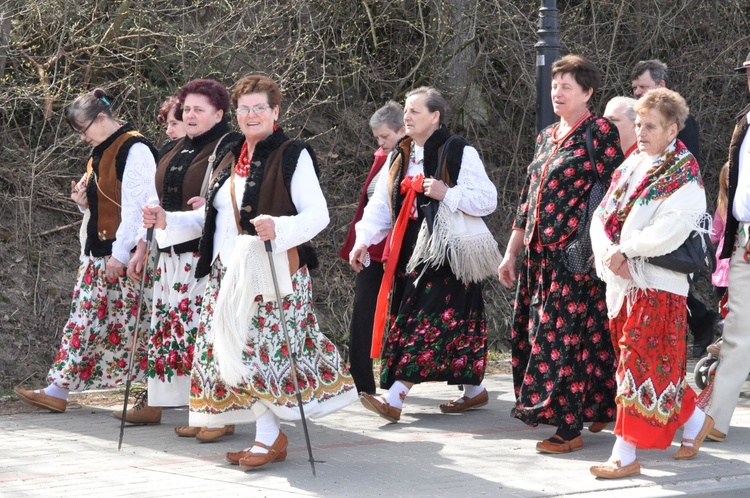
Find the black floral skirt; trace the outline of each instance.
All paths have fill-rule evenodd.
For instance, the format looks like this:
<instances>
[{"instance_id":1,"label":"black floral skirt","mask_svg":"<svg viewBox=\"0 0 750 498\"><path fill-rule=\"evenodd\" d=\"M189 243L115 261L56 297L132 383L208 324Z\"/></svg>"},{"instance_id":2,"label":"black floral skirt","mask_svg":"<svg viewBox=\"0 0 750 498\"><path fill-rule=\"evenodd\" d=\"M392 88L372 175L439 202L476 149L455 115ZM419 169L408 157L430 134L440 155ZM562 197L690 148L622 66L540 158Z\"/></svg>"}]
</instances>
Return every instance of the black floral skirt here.
<instances>
[{"instance_id":1,"label":"black floral skirt","mask_svg":"<svg viewBox=\"0 0 750 498\"><path fill-rule=\"evenodd\" d=\"M513 416L530 425L545 424L579 431L586 421L610 422L615 419L616 372L617 362L610 336L606 305L604 284L588 275L571 273L562 263L562 246L541 247L533 244L526 248L517 291L511 332L513 373L516 402Z\"/></svg>"},{"instance_id":2,"label":"black floral skirt","mask_svg":"<svg viewBox=\"0 0 750 498\"><path fill-rule=\"evenodd\" d=\"M385 339L382 352L380 384L386 390L397 380L418 383L429 381L446 381L450 384L478 385L482 382L487 360L487 336L483 295L480 283L466 284L456 278L448 265L437 268L429 268L420 277L421 266L409 275L397 276L393 291L390 326Z\"/></svg>"}]
</instances>

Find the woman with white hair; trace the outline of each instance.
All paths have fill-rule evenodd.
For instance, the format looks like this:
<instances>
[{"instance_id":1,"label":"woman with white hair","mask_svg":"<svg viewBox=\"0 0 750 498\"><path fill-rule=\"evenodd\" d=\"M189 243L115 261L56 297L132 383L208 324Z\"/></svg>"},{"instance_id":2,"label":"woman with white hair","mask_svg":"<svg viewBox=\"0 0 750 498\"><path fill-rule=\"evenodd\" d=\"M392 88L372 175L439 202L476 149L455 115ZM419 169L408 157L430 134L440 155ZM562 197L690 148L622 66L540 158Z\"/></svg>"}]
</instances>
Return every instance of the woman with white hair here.
<instances>
[{"instance_id":1,"label":"woman with white hair","mask_svg":"<svg viewBox=\"0 0 750 498\"><path fill-rule=\"evenodd\" d=\"M595 214L590 231L598 275L606 284L606 296L610 328L619 348L619 361L617 371L617 414L614 432L617 437L609 460L604 464L591 467L591 474L601 478L622 478L640 474L640 465L636 458L636 449L665 449L669 447L678 428L683 426L682 445L673 458L683 460L695 457L703 441L714 425L714 420L696 407L696 395L685 380L686 351L688 275L651 264L649 258L668 254L679 247L693 230L699 229L706 206L705 195L697 161L677 136L689 112L684 99L674 91L660 88L648 91L635 105L638 148L614 173L608 192Z\"/></svg>"}]
</instances>

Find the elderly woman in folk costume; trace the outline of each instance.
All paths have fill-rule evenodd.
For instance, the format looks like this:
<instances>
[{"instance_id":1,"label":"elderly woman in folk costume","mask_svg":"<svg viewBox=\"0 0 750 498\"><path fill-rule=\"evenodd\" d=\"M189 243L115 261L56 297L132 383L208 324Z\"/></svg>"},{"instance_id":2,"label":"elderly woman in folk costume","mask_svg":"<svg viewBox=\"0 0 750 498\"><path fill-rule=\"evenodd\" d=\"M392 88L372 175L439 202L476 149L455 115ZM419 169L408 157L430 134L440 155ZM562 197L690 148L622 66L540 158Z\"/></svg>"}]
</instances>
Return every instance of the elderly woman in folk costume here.
<instances>
[{"instance_id":1,"label":"elderly woman in folk costume","mask_svg":"<svg viewBox=\"0 0 750 498\"><path fill-rule=\"evenodd\" d=\"M188 406L194 347L205 290L206 278L196 279L193 273L199 257L198 250L199 236L182 243L159 247L160 255L153 277L153 301L148 358L143 360L148 380L147 396L141 396L135 406L126 412L126 422L136 424L157 424L161 422L162 406ZM242 137L239 133L231 132L227 121L230 108L230 97L225 87L215 80L197 79L186 84L179 93L176 109L170 111L173 120L179 118L186 131L160 159L156 171L156 186L162 208L168 212L184 212L203 207L209 179L217 158L227 153ZM179 436L195 437L200 441L210 441L222 435L216 431L201 431L201 427L176 427L175 431ZM145 244L140 243L127 272L132 279L139 279L145 254ZM117 410L112 416L120 418L122 412Z\"/></svg>"},{"instance_id":2,"label":"elderly woman in folk costume","mask_svg":"<svg viewBox=\"0 0 750 498\"><path fill-rule=\"evenodd\" d=\"M280 430L280 421L301 418L290 369L290 353L296 357L299 384L305 412L313 418L323 416L356 400L356 388L334 345L320 332L313 308L309 267L317 266L317 259L309 241L328 224L327 206L318 182L318 164L309 144L290 140L275 123L279 116L281 95L278 85L267 76L251 75L237 81L231 98L244 139L221 160L212 179L204 217L198 211L166 214L159 206L144 210L144 225L156 224L158 235L171 243L202 233L196 277L208 276L195 353L191 385L190 424L225 434L227 424L256 421L255 443L243 450L226 454L229 462L251 470L286 459L287 438ZM293 343L287 345L283 337L279 306L267 284L270 270L263 242L272 241L276 269L284 295L282 309Z\"/></svg>"},{"instance_id":3,"label":"elderly woman in folk costume","mask_svg":"<svg viewBox=\"0 0 750 498\"><path fill-rule=\"evenodd\" d=\"M590 231L598 275L604 280L611 331L620 349L617 377L617 416L614 432L617 437L609 462L591 468L591 473L600 478L617 478L638 475L641 467L636 459L636 449L664 449L670 446L677 428L683 426L682 445L673 457L682 461L695 457L702 442L714 425L714 420L696 407L696 395L685 380L688 276L650 263L649 258L668 254L679 247L693 230L701 230L700 223L705 214L706 201L697 161L677 137L688 115L688 109L684 99L674 91L661 88L648 91L635 105L638 148L614 173L608 192L595 214Z\"/></svg>"},{"instance_id":4,"label":"elderly woman in folk costume","mask_svg":"<svg viewBox=\"0 0 750 498\"><path fill-rule=\"evenodd\" d=\"M368 248L371 264L359 271L356 278L351 321L349 331L349 367L359 393L366 392L374 395L376 391L372 360L370 356L374 318L376 309L377 297L384 271L382 261L385 239L379 243ZM379 145L374 154L374 160L363 188L354 218L347 233L345 241L338 254L347 261L356 239L355 225L361 219L365 207L373 195L378 179L387 172L385 165L388 155L394 148L399 139L404 136L403 108L397 102L389 101L386 105L377 110L371 117L369 122L371 130Z\"/></svg>"},{"instance_id":5,"label":"elderly woman in folk costume","mask_svg":"<svg viewBox=\"0 0 750 498\"><path fill-rule=\"evenodd\" d=\"M617 128L619 135L621 148L626 158L637 150L637 144L635 132L635 117L634 107L637 100L632 98L623 96L616 96L609 100L604 111L603 116L612 122Z\"/></svg>"},{"instance_id":6,"label":"elderly woman in folk costume","mask_svg":"<svg viewBox=\"0 0 750 498\"><path fill-rule=\"evenodd\" d=\"M483 296L479 280L493 274L500 257L496 243L480 218L493 212L497 201L496 189L488 177L478 153L465 139L452 135L444 125L448 104L437 90L426 86L407 93L404 121L407 137L399 142L389 158L387 175L382 175L356 229L356 242L350 254L350 265L359 272L367 261L368 248L384 239L392 227L384 279L381 286L373 331L372 353L375 358L382 353L380 384L388 392L379 397L363 392L360 399L365 407L391 422L399 421L404 400L414 384L430 381L446 381L450 384L465 386L462 396L439 406L443 413L458 413L488 404L488 393L481 385L486 365L486 332ZM392 290L390 323L383 341L389 294ZM460 225L471 224L472 230L460 230Z\"/></svg>"},{"instance_id":7,"label":"elderly woman in folk costume","mask_svg":"<svg viewBox=\"0 0 750 498\"><path fill-rule=\"evenodd\" d=\"M68 122L81 139L93 147L85 175L78 183L72 182L72 198L85 215L81 233L83 246L69 319L64 327L61 346L48 375L49 385L41 390L30 391L18 387L14 390L24 402L55 412L65 412L69 392L113 387L125 381L134 333L143 340L147 327L134 330L139 298L136 283L126 275L126 265L137 242L142 207L157 201L154 183L156 149L128 124L122 124L114 118L111 108L112 99L101 88L77 97L68 110ZM135 378L143 374L136 361L136 371L131 373Z\"/></svg>"}]
</instances>

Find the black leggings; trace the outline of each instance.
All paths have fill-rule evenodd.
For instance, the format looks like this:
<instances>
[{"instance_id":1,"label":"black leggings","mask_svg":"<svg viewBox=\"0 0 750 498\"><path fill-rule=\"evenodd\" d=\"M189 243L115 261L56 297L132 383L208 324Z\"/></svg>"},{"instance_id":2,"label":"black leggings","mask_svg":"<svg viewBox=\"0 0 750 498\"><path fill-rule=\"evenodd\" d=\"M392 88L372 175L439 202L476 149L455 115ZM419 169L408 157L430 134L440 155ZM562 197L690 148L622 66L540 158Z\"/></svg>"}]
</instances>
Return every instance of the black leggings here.
<instances>
[{"instance_id":1,"label":"black leggings","mask_svg":"<svg viewBox=\"0 0 750 498\"><path fill-rule=\"evenodd\" d=\"M376 389L373 371L373 364L370 354L372 338L373 323L376 305L377 297L384 271L381 263L373 261L369 266L364 268L357 276L356 280L352 316L349 332L349 347L350 371L354 380L358 393L366 392L375 395Z\"/></svg>"}]
</instances>

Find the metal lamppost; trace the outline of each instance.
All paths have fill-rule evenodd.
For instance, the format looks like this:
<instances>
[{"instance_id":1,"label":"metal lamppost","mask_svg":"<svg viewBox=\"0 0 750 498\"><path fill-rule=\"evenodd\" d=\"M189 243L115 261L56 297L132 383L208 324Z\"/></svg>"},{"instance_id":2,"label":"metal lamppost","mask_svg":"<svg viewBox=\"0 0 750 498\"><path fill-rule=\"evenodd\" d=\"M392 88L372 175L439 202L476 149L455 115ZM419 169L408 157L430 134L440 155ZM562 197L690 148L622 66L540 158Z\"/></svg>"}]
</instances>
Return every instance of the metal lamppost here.
<instances>
[{"instance_id":1,"label":"metal lamppost","mask_svg":"<svg viewBox=\"0 0 750 498\"><path fill-rule=\"evenodd\" d=\"M560 46L557 36L558 32L558 12L555 0L542 0L539 15L538 29L539 41L535 44L536 50L536 127L537 133L557 120L553 110L550 96L551 84L551 68L554 62L559 58Z\"/></svg>"}]
</instances>

